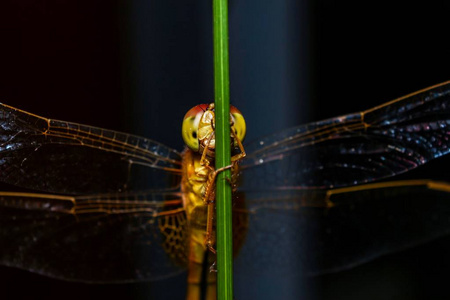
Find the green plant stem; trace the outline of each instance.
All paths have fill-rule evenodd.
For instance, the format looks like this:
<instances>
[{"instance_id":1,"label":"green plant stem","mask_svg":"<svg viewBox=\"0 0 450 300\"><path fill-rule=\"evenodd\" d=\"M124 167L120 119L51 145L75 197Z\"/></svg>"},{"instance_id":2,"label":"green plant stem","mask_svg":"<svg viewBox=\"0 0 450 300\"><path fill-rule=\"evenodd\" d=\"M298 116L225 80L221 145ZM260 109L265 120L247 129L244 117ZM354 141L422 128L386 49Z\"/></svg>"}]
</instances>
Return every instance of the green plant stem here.
<instances>
[{"instance_id":1,"label":"green plant stem","mask_svg":"<svg viewBox=\"0 0 450 300\"><path fill-rule=\"evenodd\" d=\"M229 102L229 72L228 49L228 5L227 0L213 0L214 65L215 98L216 136L216 168L219 168L230 165L231 161L230 156L230 123L229 119L230 115ZM231 194L231 186L225 178L230 178L230 169L219 173L217 180L216 202L217 260L217 294L219 300L233 300L232 253L232 227Z\"/></svg>"}]
</instances>

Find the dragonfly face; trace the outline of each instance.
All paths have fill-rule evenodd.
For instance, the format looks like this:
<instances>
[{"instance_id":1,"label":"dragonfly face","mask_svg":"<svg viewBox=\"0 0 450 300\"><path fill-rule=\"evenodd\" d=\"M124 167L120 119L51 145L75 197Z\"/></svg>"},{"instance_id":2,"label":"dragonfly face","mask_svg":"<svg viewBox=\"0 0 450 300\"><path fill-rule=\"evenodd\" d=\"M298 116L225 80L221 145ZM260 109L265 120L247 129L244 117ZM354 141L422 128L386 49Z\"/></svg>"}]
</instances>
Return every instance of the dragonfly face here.
<instances>
[{"instance_id":1,"label":"dragonfly face","mask_svg":"<svg viewBox=\"0 0 450 300\"><path fill-rule=\"evenodd\" d=\"M215 144L215 124L214 103L208 105L204 104L195 106L187 112L183 120L182 129L182 137L187 147L193 151L203 153L206 149L206 155L210 158L214 158ZM239 140L243 142L246 132L246 125L245 120L241 112L236 107L232 106L230 108L230 126L234 129L234 133ZM234 147L238 147L238 143L232 134L232 144Z\"/></svg>"},{"instance_id":2,"label":"dragonfly face","mask_svg":"<svg viewBox=\"0 0 450 300\"><path fill-rule=\"evenodd\" d=\"M446 82L366 111L287 129L244 146L248 156L242 160L238 191L245 205L234 207L235 228L244 242L236 259L236 276L258 266L275 272L291 268L303 274L315 274L347 268L378 256L448 233L449 223L433 221L429 214L449 214L446 204L450 198L448 184L422 181L389 185L385 183L370 185L365 184L401 174L448 153L450 148L450 83ZM161 279L182 272L187 268L190 227L180 185L183 165L181 153L155 141L131 135L79 124L43 118L6 105L0 105L0 179L4 182L37 191L33 193L0 193L0 264L21 268L57 278L89 282L124 282ZM414 211L404 214L404 208L412 209L410 205L394 204L400 199L411 202L411 189L428 202L425 210L420 198ZM183 124L183 136L194 136L188 125ZM76 267L67 261L69 257L77 257ZM202 147L193 142L193 149ZM215 127L211 120L206 126Z\"/></svg>"}]
</instances>

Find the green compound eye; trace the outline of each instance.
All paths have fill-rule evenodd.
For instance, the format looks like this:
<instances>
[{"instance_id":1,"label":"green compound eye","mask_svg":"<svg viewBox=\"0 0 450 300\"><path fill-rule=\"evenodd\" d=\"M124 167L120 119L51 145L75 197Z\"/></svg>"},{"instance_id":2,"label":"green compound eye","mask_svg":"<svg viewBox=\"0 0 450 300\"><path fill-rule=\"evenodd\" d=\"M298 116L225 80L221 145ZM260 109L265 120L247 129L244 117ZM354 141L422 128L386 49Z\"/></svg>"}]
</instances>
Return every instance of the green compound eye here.
<instances>
[{"instance_id":1,"label":"green compound eye","mask_svg":"<svg viewBox=\"0 0 450 300\"><path fill-rule=\"evenodd\" d=\"M199 151L198 131L198 127L200 119L202 115L209 105L203 103L202 105L198 105L189 110L186 114L183 120L182 127L182 136L185 143L187 147L188 147L195 152Z\"/></svg>"},{"instance_id":2,"label":"green compound eye","mask_svg":"<svg viewBox=\"0 0 450 300\"><path fill-rule=\"evenodd\" d=\"M197 138L198 125L198 121L196 125L195 118L196 117L190 117L188 118L183 120L182 129L182 136L185 143L190 149L196 152L199 148L199 142Z\"/></svg>"},{"instance_id":3,"label":"green compound eye","mask_svg":"<svg viewBox=\"0 0 450 300\"><path fill-rule=\"evenodd\" d=\"M246 125L245 120L242 114L238 109L233 106L230 107L230 112L231 114L234 118L234 127L236 130L236 135L242 143L243 139L244 140L246 132Z\"/></svg>"}]
</instances>

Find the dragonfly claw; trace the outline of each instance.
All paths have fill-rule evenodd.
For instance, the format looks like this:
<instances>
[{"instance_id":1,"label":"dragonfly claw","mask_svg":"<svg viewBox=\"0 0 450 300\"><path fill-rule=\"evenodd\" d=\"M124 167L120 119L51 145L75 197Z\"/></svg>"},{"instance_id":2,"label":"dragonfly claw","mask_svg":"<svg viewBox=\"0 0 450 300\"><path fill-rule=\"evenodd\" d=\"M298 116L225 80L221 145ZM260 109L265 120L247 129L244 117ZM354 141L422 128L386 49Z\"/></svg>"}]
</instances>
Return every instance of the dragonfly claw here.
<instances>
[{"instance_id":1,"label":"dragonfly claw","mask_svg":"<svg viewBox=\"0 0 450 300\"><path fill-rule=\"evenodd\" d=\"M210 266L209 271L211 273L217 273L217 270L216 265L217 267L216 262L215 260L214 263Z\"/></svg>"}]
</instances>

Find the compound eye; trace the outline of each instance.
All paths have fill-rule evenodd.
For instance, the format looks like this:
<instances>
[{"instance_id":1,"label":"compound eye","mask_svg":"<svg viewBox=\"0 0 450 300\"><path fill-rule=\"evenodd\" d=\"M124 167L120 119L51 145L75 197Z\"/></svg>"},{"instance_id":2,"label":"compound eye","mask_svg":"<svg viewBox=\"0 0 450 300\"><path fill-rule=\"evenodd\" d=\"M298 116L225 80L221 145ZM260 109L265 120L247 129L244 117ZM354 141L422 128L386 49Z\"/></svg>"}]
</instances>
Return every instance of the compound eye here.
<instances>
[{"instance_id":1,"label":"compound eye","mask_svg":"<svg viewBox=\"0 0 450 300\"><path fill-rule=\"evenodd\" d=\"M185 143L190 149L196 152L199 150L198 131L198 126L202 115L209 105L203 103L202 105L198 105L189 110L186 114L183 120L182 127L182 136Z\"/></svg>"},{"instance_id":2,"label":"compound eye","mask_svg":"<svg viewBox=\"0 0 450 300\"><path fill-rule=\"evenodd\" d=\"M236 107L232 106L230 108L230 114L233 116L234 120L234 127L236 131L235 133L241 142L244 140L246 132L246 125L245 120L242 114Z\"/></svg>"}]
</instances>

